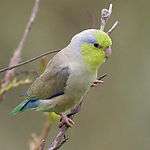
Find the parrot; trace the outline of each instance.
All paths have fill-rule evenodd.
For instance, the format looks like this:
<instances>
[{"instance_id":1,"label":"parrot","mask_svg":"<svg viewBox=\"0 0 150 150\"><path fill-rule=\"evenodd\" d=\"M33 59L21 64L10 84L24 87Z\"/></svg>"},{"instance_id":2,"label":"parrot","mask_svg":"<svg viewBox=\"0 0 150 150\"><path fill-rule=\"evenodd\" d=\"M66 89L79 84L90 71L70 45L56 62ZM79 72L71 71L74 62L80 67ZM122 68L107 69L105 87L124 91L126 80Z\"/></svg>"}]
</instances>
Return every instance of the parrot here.
<instances>
[{"instance_id":1,"label":"parrot","mask_svg":"<svg viewBox=\"0 0 150 150\"><path fill-rule=\"evenodd\" d=\"M45 112L54 112L57 114L59 114L66 124L71 125L75 123L70 119L65 113L75 106L79 104L84 93L93 85L103 82L103 81L97 79L97 74L100 67L111 55L112 51L111 47L112 45L112 40L109 34L99 29L87 29L73 36L69 44L55 55L53 57L48 63L43 73L37 78L35 80L31 85L27 91L25 100L23 101L17 106L12 110L11 114L15 115L15 114L29 110L33 110Z\"/></svg>"}]
</instances>

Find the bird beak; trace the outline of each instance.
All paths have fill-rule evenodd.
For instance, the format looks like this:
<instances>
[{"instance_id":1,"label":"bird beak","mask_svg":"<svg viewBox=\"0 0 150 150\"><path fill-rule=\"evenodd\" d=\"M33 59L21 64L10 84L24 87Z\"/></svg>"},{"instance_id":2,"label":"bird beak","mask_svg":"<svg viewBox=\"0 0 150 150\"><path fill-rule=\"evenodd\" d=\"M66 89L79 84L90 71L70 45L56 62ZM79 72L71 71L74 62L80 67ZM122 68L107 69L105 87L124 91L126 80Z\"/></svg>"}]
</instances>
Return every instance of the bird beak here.
<instances>
[{"instance_id":1,"label":"bird beak","mask_svg":"<svg viewBox=\"0 0 150 150\"><path fill-rule=\"evenodd\" d=\"M110 46L109 47L105 49L105 53L106 57L107 58L111 56L112 50Z\"/></svg>"}]
</instances>

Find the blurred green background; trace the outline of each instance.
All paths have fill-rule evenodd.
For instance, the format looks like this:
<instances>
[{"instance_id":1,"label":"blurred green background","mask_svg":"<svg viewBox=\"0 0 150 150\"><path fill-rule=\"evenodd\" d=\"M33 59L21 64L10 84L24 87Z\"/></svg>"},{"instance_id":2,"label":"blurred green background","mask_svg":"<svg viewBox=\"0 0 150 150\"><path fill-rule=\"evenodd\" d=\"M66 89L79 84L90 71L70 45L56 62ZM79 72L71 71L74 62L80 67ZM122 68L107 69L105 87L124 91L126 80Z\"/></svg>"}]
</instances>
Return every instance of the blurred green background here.
<instances>
[{"instance_id":1,"label":"blurred green background","mask_svg":"<svg viewBox=\"0 0 150 150\"><path fill-rule=\"evenodd\" d=\"M110 78L105 80L104 86L91 90L85 102L81 112L75 119L76 125L69 131L70 141L66 143L62 149L69 150L150 150L150 80L150 48L149 44L150 26L150 12L149 10L150 0L114 0L113 3L114 8L112 17L107 27L111 25L115 19L119 19L120 23L119 27L112 33L113 43L113 54L111 58L100 70L100 74L106 72L112 75ZM90 28L92 23L91 14L96 16L98 19L100 10L109 3L107 0L78 0L74 1L70 0L63 0L59 1L53 0L42 0L39 12L34 24L26 45L22 52L22 59L25 60L32 57L47 51L49 49L56 49L65 47L73 35L85 29ZM19 96L26 92L27 86L22 86L6 94L6 98L0 105L0 150L28 150L28 141L32 132L40 133L44 119L42 113L38 112L29 112L13 117L9 116L8 113L23 99ZM0 67L6 66L8 64L13 52L17 45L23 32L34 2L34 0L0 0ZM38 68L39 61L28 64L19 70L34 70ZM51 136L55 133L55 129L52 130Z\"/></svg>"}]
</instances>

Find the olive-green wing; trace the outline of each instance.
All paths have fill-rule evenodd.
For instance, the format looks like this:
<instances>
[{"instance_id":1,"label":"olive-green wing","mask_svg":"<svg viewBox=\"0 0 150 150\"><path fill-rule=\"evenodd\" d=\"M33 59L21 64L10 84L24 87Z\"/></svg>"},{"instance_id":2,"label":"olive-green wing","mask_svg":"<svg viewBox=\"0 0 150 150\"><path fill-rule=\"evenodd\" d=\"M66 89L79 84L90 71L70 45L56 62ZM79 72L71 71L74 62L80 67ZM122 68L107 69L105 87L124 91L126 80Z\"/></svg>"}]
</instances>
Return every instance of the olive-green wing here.
<instances>
[{"instance_id":1,"label":"olive-green wing","mask_svg":"<svg viewBox=\"0 0 150 150\"><path fill-rule=\"evenodd\" d=\"M70 70L68 66L65 65L63 60L62 60L58 62L56 57L48 64L46 69L44 73L38 78L36 79L27 92L27 95L29 98L34 97L32 98L42 99L46 99L59 95L63 94L70 74Z\"/></svg>"}]
</instances>

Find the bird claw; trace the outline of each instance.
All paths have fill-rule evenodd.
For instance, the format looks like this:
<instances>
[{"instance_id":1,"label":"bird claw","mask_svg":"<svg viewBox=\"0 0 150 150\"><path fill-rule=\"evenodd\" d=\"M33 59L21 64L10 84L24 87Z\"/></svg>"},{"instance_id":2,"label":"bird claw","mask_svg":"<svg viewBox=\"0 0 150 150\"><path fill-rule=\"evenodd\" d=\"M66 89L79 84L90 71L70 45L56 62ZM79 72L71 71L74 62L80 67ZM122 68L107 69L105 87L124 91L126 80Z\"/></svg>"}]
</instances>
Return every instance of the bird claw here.
<instances>
[{"instance_id":1,"label":"bird claw","mask_svg":"<svg viewBox=\"0 0 150 150\"><path fill-rule=\"evenodd\" d=\"M71 127L75 124L73 120L68 117L67 115L63 114L61 114L61 121L59 125L59 127L63 127L61 126L66 125L69 127Z\"/></svg>"},{"instance_id":2,"label":"bird claw","mask_svg":"<svg viewBox=\"0 0 150 150\"><path fill-rule=\"evenodd\" d=\"M98 79L92 82L94 83L91 85L91 87L95 87L99 84L101 84L105 82L102 80L98 80Z\"/></svg>"}]
</instances>

